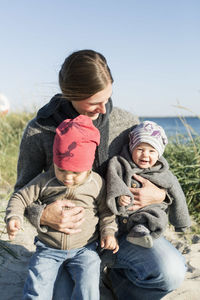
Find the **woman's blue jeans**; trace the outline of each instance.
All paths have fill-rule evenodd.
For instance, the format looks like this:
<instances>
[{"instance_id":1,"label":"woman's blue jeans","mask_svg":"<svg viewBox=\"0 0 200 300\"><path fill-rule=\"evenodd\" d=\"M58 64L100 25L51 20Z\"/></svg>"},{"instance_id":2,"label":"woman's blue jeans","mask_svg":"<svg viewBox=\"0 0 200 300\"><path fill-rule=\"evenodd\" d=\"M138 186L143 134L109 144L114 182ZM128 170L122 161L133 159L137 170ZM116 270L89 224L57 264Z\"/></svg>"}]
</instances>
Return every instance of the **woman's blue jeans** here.
<instances>
[{"instance_id":1,"label":"woman's blue jeans","mask_svg":"<svg viewBox=\"0 0 200 300\"><path fill-rule=\"evenodd\" d=\"M113 289L119 300L125 299L158 300L165 296L165 295L178 288L184 279L186 271L185 260L178 250L171 245L167 240L162 237L154 240L154 247L149 249L134 245L126 241L125 236L120 237L120 250L116 256L116 260L109 274Z\"/></svg>"},{"instance_id":2,"label":"woman's blue jeans","mask_svg":"<svg viewBox=\"0 0 200 300\"><path fill-rule=\"evenodd\" d=\"M158 239L154 240L154 247L149 249L134 245L126 241L125 236L121 236L119 239L119 250L115 256L115 262L109 273L109 277L112 283L113 290L119 300L129 299L152 300L156 300L160 299L172 291L178 288L183 281L185 276L186 270L185 262L184 258L176 248L170 244L167 240L162 237ZM62 276L58 279L53 300L71 300L71 292L73 288L73 282L71 281L67 272L62 272Z\"/></svg>"},{"instance_id":3,"label":"woman's blue jeans","mask_svg":"<svg viewBox=\"0 0 200 300\"><path fill-rule=\"evenodd\" d=\"M59 250L48 247L40 241L36 241L36 251L33 255L30 261L28 273L28 277L25 283L24 289L23 300L33 299L42 300L51 300L53 297L54 284L59 273L64 267L67 271L71 279L63 283L67 286L70 282L70 289L67 288L67 291L70 295L70 299L77 300L99 300L99 288L100 266L100 259L96 251L97 246L97 242L94 242L82 248L69 250ZM64 295L59 298L59 300L66 299L66 295L62 293Z\"/></svg>"}]
</instances>

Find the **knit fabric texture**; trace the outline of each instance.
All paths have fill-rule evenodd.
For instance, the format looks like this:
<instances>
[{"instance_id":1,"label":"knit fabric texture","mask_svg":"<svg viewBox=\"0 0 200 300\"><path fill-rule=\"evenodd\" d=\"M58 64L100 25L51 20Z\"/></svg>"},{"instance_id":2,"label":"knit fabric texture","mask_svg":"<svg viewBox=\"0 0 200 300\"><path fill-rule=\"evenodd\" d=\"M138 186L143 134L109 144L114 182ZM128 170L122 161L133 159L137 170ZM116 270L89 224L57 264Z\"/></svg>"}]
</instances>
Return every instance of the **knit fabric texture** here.
<instances>
[{"instance_id":1,"label":"knit fabric texture","mask_svg":"<svg viewBox=\"0 0 200 300\"><path fill-rule=\"evenodd\" d=\"M163 128L154 122L150 121L144 121L138 125L133 128L129 135L129 147L131 154L135 147L141 143L147 143L157 150L159 157L161 157L165 149L166 144L167 145L168 141L167 137Z\"/></svg>"},{"instance_id":2,"label":"knit fabric texture","mask_svg":"<svg viewBox=\"0 0 200 300\"><path fill-rule=\"evenodd\" d=\"M93 124L92 120L88 116L80 115L73 119L67 119L62 122L57 128L53 146L53 160L57 167L66 170L74 172L79 172L91 170L95 158L95 154L96 148L100 142L100 135L99 131Z\"/></svg>"}]
</instances>

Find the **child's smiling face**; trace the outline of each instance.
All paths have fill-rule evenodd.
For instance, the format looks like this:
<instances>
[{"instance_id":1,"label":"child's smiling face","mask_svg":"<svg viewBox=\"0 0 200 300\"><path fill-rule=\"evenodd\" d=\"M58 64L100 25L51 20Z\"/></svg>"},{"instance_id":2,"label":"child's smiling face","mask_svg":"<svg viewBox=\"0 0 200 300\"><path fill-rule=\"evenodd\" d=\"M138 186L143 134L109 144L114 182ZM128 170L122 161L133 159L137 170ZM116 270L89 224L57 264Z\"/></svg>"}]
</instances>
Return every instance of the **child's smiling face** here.
<instances>
[{"instance_id":1,"label":"child's smiling face","mask_svg":"<svg viewBox=\"0 0 200 300\"><path fill-rule=\"evenodd\" d=\"M132 154L132 158L135 163L141 168L145 169L150 168L157 162L158 158L158 153L156 149L149 144L145 143L140 143L133 149Z\"/></svg>"}]
</instances>

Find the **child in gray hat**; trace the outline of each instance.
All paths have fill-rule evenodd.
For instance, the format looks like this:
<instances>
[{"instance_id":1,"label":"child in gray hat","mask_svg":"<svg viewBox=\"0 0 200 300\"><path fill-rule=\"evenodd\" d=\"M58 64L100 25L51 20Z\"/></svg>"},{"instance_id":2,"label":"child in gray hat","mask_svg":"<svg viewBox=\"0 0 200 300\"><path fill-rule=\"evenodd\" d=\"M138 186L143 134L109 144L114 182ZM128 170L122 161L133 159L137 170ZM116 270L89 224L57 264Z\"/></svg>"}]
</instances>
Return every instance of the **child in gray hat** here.
<instances>
[{"instance_id":1,"label":"child in gray hat","mask_svg":"<svg viewBox=\"0 0 200 300\"><path fill-rule=\"evenodd\" d=\"M181 187L177 179L169 169L168 163L162 155L168 142L164 129L154 122L148 121L144 121L138 125L134 126L129 135L129 144L124 145L121 154L113 157L109 162L107 174L107 203L112 212L118 216L119 228L119 234L123 232L127 232L126 238L129 242L143 247L150 248L153 246L153 240L159 237L164 231L168 223L168 215L170 223L174 226L176 231L183 231L190 226L190 219L185 197ZM128 210L130 206L134 205L134 197L130 190L130 187L141 187L141 183L134 179L133 174L137 174L149 180L157 186L166 190L167 196L165 200L160 204L154 204L146 206L135 211Z\"/></svg>"}]
</instances>

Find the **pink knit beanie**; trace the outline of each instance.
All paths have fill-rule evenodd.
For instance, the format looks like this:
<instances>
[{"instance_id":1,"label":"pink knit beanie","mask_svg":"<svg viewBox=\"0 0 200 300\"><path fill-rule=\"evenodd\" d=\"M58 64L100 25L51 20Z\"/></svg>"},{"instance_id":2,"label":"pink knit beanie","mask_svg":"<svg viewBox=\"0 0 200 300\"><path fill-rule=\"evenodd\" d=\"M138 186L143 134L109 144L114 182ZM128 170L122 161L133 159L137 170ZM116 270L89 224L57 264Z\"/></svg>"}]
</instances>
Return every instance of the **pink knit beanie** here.
<instances>
[{"instance_id":1,"label":"pink knit beanie","mask_svg":"<svg viewBox=\"0 0 200 300\"><path fill-rule=\"evenodd\" d=\"M100 135L99 131L93 124L92 120L88 116L80 115L73 119L67 119L62 122L57 128L53 146L53 161L56 165L58 167L62 169L74 172L79 172L91 170L95 158L95 154L96 148L100 142Z\"/></svg>"}]
</instances>

